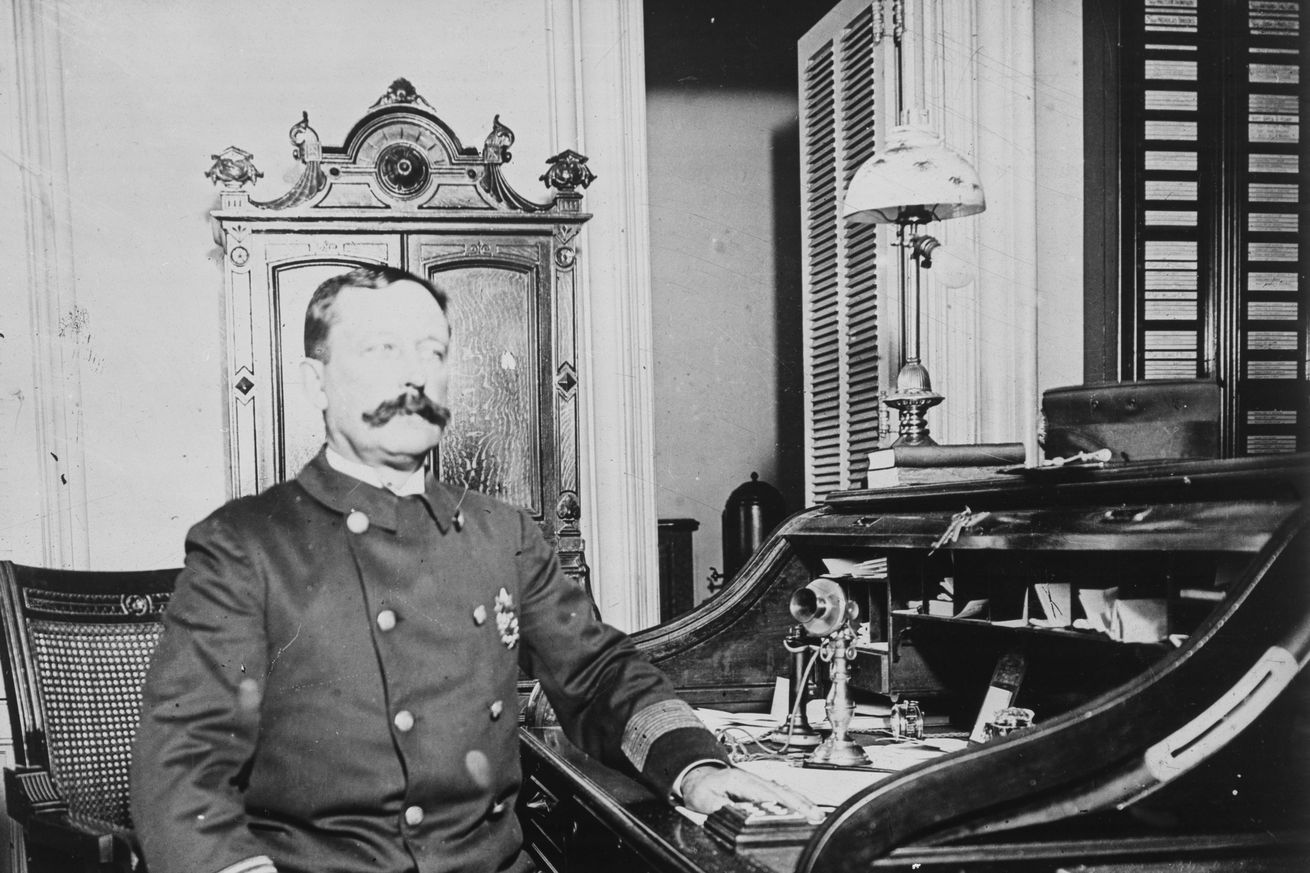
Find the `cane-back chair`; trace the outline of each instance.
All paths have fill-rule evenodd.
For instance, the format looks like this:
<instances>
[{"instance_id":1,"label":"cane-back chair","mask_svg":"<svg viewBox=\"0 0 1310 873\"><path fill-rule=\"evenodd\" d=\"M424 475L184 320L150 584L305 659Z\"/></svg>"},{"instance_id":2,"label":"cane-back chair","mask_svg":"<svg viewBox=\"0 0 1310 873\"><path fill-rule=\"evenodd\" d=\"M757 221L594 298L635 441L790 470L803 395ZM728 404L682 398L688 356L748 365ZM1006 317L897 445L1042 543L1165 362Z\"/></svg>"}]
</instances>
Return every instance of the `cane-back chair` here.
<instances>
[{"instance_id":1,"label":"cane-back chair","mask_svg":"<svg viewBox=\"0 0 1310 873\"><path fill-rule=\"evenodd\" d=\"M162 612L171 594L178 570L111 572L53 570L0 562L0 623L4 638L3 671L17 766L4 770L7 812L22 830L29 871L140 871L128 803L128 769L146 669L160 633Z\"/></svg>"}]
</instances>

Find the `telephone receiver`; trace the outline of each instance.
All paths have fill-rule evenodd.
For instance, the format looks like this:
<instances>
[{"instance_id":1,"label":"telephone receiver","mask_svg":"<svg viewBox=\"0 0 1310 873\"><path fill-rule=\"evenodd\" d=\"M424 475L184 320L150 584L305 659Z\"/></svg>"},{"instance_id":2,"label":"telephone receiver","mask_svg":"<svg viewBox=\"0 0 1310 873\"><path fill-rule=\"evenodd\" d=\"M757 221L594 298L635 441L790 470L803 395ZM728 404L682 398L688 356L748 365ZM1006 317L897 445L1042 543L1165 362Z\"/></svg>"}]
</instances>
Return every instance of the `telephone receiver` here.
<instances>
[{"instance_id":1,"label":"telephone receiver","mask_svg":"<svg viewBox=\"0 0 1310 873\"><path fill-rule=\"evenodd\" d=\"M794 591L791 597L789 607L792 617L810 634L819 637L825 637L835 631L849 620L854 620L858 614L858 605L849 600L840 585L832 577L817 577L805 586Z\"/></svg>"}]
</instances>

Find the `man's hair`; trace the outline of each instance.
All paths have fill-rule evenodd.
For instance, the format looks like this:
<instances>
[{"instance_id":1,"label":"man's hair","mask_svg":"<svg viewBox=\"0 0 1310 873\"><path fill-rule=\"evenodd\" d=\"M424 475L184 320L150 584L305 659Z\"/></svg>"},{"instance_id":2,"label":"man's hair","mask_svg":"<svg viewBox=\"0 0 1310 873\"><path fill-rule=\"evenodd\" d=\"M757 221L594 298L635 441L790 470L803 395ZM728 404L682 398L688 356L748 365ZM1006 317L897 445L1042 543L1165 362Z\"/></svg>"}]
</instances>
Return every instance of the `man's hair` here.
<instances>
[{"instance_id":1,"label":"man's hair","mask_svg":"<svg viewBox=\"0 0 1310 873\"><path fill-rule=\"evenodd\" d=\"M328 338L330 327L334 322L333 309L336 298L343 288L381 289L402 281L414 282L427 290L440 307L444 315L447 311L448 296L431 282L402 269L383 265L365 265L324 281L315 291L306 309L304 328L304 350L307 357L326 362L328 358Z\"/></svg>"}]
</instances>

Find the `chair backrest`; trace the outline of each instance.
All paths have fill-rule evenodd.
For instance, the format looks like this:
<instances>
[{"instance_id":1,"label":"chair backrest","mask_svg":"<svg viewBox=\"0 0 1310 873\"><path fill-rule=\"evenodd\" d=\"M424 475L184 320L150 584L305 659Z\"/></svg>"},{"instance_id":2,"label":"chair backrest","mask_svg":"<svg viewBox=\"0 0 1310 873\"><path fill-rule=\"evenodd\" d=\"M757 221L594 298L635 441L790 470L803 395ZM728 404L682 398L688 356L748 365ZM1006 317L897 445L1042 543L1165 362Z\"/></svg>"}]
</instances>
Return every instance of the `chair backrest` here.
<instances>
[{"instance_id":1,"label":"chair backrest","mask_svg":"<svg viewBox=\"0 0 1310 873\"><path fill-rule=\"evenodd\" d=\"M144 676L161 631L161 618L177 577L178 569L131 572L102 572L53 570L0 562L0 616L5 642L4 674L17 763L46 767L73 815L119 828L131 828L128 800L128 774L132 742L138 723Z\"/></svg>"}]
</instances>

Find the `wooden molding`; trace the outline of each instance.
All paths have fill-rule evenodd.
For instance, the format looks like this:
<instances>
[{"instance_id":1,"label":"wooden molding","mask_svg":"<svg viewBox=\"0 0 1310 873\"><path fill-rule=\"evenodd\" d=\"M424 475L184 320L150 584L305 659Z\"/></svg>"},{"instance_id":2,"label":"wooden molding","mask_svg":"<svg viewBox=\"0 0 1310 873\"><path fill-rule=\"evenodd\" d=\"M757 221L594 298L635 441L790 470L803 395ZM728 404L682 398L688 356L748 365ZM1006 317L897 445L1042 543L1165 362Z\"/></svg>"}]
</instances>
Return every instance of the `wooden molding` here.
<instances>
[{"instance_id":1,"label":"wooden molding","mask_svg":"<svg viewBox=\"0 0 1310 873\"><path fill-rule=\"evenodd\" d=\"M17 103L23 211L28 238L26 244L30 312L34 343L37 462L41 466L40 491L44 561L49 566L84 569L89 563L81 383L78 353L88 316L77 304L68 182L68 165L58 7L38 0L13 0L13 44L18 87Z\"/></svg>"},{"instance_id":2,"label":"wooden molding","mask_svg":"<svg viewBox=\"0 0 1310 873\"><path fill-rule=\"evenodd\" d=\"M924 28L917 38L925 53L925 92L932 124L950 146L971 159L983 180L988 210L973 217L930 225L927 230L976 264L974 279L962 288L937 287L932 271L925 271L926 357L937 390L947 396L932 432L939 442L960 443L1022 440L1034 457L1037 403L1036 230L1033 10L1030 0L1010 0L1000 5L923 0L924 16L909 25Z\"/></svg>"},{"instance_id":3,"label":"wooden molding","mask_svg":"<svg viewBox=\"0 0 1310 873\"><path fill-rule=\"evenodd\" d=\"M595 217L582 233L586 269L578 276L581 424L579 436L585 465L580 474L582 525L592 569L593 591L603 618L621 629L632 630L658 623L658 550L654 471L648 191L644 67L644 32L640 5L583 0L547 0L548 47L554 136L573 140L590 158L599 180L588 189L588 207Z\"/></svg>"}]
</instances>

